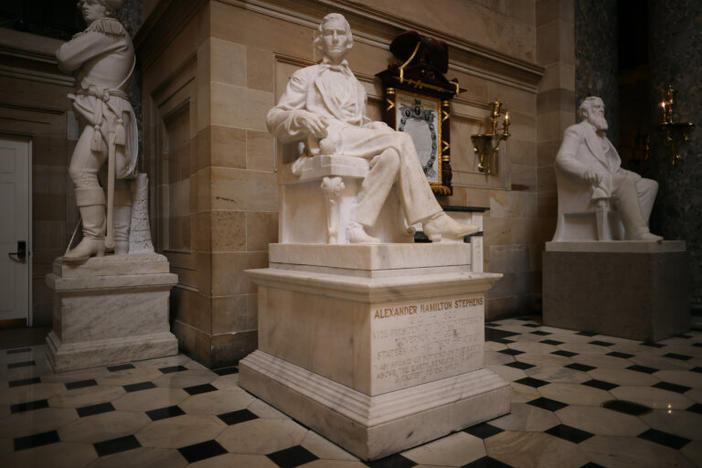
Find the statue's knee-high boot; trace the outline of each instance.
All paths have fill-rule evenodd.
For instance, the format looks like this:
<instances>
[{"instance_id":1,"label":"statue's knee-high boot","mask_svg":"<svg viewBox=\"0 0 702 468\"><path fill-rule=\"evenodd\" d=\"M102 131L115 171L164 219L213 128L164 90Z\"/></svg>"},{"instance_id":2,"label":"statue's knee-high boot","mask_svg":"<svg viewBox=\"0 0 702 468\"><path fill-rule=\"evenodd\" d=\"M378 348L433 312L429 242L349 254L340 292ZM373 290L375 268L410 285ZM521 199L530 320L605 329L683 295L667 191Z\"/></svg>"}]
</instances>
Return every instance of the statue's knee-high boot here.
<instances>
[{"instance_id":1,"label":"statue's knee-high boot","mask_svg":"<svg viewBox=\"0 0 702 468\"><path fill-rule=\"evenodd\" d=\"M83 228L83 238L77 246L69 251L62 259L67 262L82 262L95 255L100 256L104 256L105 246L104 239L106 223L105 214L105 196L103 190L99 188L76 189L76 201L81 215Z\"/></svg>"}]
</instances>

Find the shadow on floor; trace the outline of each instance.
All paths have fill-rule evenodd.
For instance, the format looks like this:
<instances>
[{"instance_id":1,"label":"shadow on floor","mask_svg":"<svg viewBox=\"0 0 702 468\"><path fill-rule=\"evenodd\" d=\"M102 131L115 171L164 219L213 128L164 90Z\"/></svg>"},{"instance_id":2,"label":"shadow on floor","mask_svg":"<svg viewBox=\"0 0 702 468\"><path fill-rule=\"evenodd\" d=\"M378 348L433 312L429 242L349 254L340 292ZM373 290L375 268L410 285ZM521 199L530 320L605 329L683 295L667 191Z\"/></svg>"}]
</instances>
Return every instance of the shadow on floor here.
<instances>
[{"instance_id":1,"label":"shadow on floor","mask_svg":"<svg viewBox=\"0 0 702 468\"><path fill-rule=\"evenodd\" d=\"M50 327L35 327L33 328L20 328L0 329L0 349L15 348L25 346L41 345L45 343L45 339L50 330Z\"/></svg>"}]
</instances>

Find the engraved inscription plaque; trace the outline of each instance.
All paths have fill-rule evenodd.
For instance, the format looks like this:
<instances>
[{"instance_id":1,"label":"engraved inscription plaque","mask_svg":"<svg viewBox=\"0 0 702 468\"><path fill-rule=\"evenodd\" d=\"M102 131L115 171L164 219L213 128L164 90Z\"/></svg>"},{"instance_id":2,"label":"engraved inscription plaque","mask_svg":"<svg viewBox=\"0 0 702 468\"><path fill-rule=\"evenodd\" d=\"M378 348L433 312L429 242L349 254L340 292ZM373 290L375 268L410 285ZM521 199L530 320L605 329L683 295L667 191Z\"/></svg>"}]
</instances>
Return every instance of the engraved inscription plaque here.
<instances>
[{"instance_id":1,"label":"engraved inscription plaque","mask_svg":"<svg viewBox=\"0 0 702 468\"><path fill-rule=\"evenodd\" d=\"M484 326L484 298L480 296L459 296L443 298L434 298L428 301L380 304L371 308L371 377L375 392L383 393L464 373L482 367L483 361Z\"/></svg>"}]
</instances>

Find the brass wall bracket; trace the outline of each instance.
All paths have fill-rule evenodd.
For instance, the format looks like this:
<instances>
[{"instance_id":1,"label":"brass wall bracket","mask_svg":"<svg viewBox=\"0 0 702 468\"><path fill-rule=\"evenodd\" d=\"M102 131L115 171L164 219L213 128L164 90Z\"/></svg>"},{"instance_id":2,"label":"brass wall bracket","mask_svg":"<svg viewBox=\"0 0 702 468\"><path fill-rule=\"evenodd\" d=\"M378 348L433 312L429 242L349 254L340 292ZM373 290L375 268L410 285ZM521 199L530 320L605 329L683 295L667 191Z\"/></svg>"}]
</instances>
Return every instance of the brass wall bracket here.
<instances>
[{"instance_id":1,"label":"brass wall bracket","mask_svg":"<svg viewBox=\"0 0 702 468\"><path fill-rule=\"evenodd\" d=\"M496 100L491 103L490 130L486 133L475 134L471 136L474 151L478 158L478 170L489 175L497 174L498 170L498 157L500 149L500 143L507 140L511 134L509 133L510 121L509 112L505 112L502 121L501 132L499 128L499 122L500 118L503 114L502 103Z\"/></svg>"},{"instance_id":2,"label":"brass wall bracket","mask_svg":"<svg viewBox=\"0 0 702 468\"><path fill-rule=\"evenodd\" d=\"M682 158L680 154L680 146L689 142L689 135L695 125L693 122L685 122L675 121L675 115L674 108L677 102L677 91L670 85L667 86L665 99L660 104L662 116L661 121L658 125L659 130L662 132L665 145L670 148L672 165L675 166Z\"/></svg>"},{"instance_id":3,"label":"brass wall bracket","mask_svg":"<svg viewBox=\"0 0 702 468\"><path fill-rule=\"evenodd\" d=\"M675 167L682 158L680 154L680 146L689 142L689 134L694 127L694 123L688 122L667 122L659 124L659 128L663 133L664 141L665 145L669 147L671 152L671 163Z\"/></svg>"}]
</instances>

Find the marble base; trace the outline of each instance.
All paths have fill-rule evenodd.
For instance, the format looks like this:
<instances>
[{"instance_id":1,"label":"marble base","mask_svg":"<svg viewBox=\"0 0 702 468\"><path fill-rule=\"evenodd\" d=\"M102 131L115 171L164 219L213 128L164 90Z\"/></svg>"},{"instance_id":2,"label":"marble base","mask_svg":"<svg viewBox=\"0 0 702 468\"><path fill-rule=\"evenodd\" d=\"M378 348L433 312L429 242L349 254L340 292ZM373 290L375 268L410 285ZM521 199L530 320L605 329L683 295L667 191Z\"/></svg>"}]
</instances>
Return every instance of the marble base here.
<instances>
[{"instance_id":1,"label":"marble base","mask_svg":"<svg viewBox=\"0 0 702 468\"><path fill-rule=\"evenodd\" d=\"M240 385L363 459L376 459L441 436L464 427L508 412L510 391L504 381L483 367L485 293L502 275L471 272L469 263L471 250L470 244L308 245L274 244L270 246L270 268L247 271L258 286L259 350L240 361Z\"/></svg>"},{"instance_id":2,"label":"marble base","mask_svg":"<svg viewBox=\"0 0 702 468\"><path fill-rule=\"evenodd\" d=\"M46 277L47 284L54 293L53 329L47 337L49 360L56 372L135 361L177 354L177 339L170 331L168 310L170 289L177 283L177 275L170 273L168 261L164 256L156 254L109 256L90 259L82 264L63 264L60 258L54 262L53 272Z\"/></svg>"},{"instance_id":3,"label":"marble base","mask_svg":"<svg viewBox=\"0 0 702 468\"><path fill-rule=\"evenodd\" d=\"M488 369L481 369L423 384L374 396L369 396L283 360L258 350L239 362L239 382L242 387L364 460L378 459L509 412L510 400L510 387L497 375Z\"/></svg>"},{"instance_id":4,"label":"marble base","mask_svg":"<svg viewBox=\"0 0 702 468\"><path fill-rule=\"evenodd\" d=\"M543 258L543 321L545 325L562 328L593 331L603 334L638 340L657 341L690 329L690 295L691 287L687 252L683 241L646 242L642 241L592 241L588 242L547 242Z\"/></svg>"}]
</instances>

